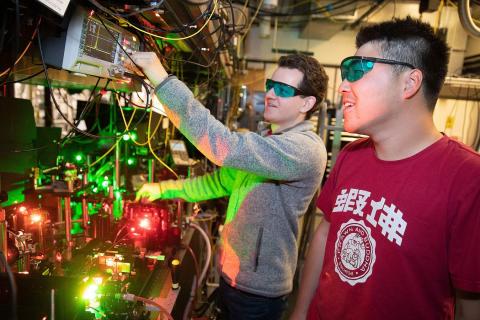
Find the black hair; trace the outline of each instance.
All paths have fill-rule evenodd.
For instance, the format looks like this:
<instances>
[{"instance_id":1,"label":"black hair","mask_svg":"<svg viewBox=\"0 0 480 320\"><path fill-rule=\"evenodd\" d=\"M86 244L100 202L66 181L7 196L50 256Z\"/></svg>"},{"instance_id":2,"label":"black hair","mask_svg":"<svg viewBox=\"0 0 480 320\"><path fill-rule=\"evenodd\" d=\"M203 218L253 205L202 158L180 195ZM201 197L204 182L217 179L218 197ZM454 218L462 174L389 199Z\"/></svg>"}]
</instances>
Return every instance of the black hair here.
<instances>
[{"instance_id":1,"label":"black hair","mask_svg":"<svg viewBox=\"0 0 480 320\"><path fill-rule=\"evenodd\" d=\"M422 89L430 110L433 111L447 73L449 57L449 50L448 46L443 38L436 34L430 25L419 20L408 17L404 19L395 19L389 21L367 26L361 29L357 35L356 40L357 49L368 42L372 42L378 46L383 58L409 63L422 71L423 77ZM397 72L403 71L407 67L398 65L394 67Z\"/></svg>"}]
</instances>

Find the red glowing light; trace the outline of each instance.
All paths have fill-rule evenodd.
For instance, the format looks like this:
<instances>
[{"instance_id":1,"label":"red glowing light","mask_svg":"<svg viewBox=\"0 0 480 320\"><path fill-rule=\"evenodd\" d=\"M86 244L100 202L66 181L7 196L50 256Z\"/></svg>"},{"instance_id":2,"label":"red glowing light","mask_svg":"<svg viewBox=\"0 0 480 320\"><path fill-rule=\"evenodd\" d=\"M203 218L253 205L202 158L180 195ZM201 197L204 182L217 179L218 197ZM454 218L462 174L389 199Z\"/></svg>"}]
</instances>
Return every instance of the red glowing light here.
<instances>
[{"instance_id":1,"label":"red glowing light","mask_svg":"<svg viewBox=\"0 0 480 320\"><path fill-rule=\"evenodd\" d=\"M24 206L20 206L18 209L19 212L22 213L26 212L27 210L28 209Z\"/></svg>"},{"instance_id":2,"label":"red glowing light","mask_svg":"<svg viewBox=\"0 0 480 320\"><path fill-rule=\"evenodd\" d=\"M151 229L151 223L149 219L145 218L144 218L140 220L139 225L140 227L144 229L149 230Z\"/></svg>"}]
</instances>

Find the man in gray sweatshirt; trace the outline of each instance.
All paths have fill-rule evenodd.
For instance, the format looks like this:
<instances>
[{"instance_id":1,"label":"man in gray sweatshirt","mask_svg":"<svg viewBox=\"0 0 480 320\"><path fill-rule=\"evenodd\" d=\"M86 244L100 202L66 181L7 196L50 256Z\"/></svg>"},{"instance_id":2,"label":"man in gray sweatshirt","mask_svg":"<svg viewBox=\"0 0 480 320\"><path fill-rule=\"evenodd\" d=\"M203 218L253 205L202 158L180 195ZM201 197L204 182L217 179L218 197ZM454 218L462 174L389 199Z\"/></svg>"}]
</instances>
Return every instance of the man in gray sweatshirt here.
<instances>
[{"instance_id":1,"label":"man in gray sweatshirt","mask_svg":"<svg viewBox=\"0 0 480 320\"><path fill-rule=\"evenodd\" d=\"M297 260L298 219L306 212L308 206L320 184L326 164L326 150L319 136L312 131L314 125L308 120L325 96L328 78L323 68L316 59L302 55L285 56L280 59L278 67L266 82L266 91L264 119L271 124L271 130L266 134L232 132L212 116L209 111L196 100L187 86L173 76L169 76L154 53L140 52L131 56L155 87L155 93L164 106L169 118L192 144L221 169L206 175L189 179L144 184L137 194L137 199L145 197L149 200L179 198L192 202L229 196L226 218L217 253L219 269L221 276L218 304L223 319L280 319L286 304L286 297L291 292Z\"/></svg>"}]
</instances>

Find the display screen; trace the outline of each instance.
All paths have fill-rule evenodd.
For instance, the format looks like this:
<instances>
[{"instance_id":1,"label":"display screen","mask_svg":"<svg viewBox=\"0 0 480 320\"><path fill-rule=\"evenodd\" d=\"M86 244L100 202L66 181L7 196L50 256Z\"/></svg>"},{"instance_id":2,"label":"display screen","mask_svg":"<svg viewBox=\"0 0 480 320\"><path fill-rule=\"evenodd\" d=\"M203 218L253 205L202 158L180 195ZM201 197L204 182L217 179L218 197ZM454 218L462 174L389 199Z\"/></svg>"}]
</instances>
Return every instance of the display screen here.
<instances>
[{"instance_id":1,"label":"display screen","mask_svg":"<svg viewBox=\"0 0 480 320\"><path fill-rule=\"evenodd\" d=\"M117 42L119 39L120 33L114 29L110 28L108 30L98 21L89 17L86 21L83 43L83 54L102 60L114 63L116 54Z\"/></svg>"}]
</instances>

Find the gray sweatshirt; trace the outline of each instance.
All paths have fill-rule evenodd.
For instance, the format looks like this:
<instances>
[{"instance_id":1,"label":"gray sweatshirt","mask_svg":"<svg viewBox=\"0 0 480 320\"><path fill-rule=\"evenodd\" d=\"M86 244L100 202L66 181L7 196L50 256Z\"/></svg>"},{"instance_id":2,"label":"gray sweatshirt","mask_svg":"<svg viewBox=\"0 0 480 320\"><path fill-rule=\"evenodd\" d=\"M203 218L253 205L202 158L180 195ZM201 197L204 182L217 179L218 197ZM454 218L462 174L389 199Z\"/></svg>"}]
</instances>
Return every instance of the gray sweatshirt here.
<instances>
[{"instance_id":1,"label":"gray sweatshirt","mask_svg":"<svg viewBox=\"0 0 480 320\"><path fill-rule=\"evenodd\" d=\"M191 179L161 182L162 198L182 198L188 201L198 201L229 196L226 219L217 253L220 273L227 283L243 291L268 297L276 297L287 294L292 290L293 278L297 261L297 252L298 218L306 212L308 205L319 186L324 172L327 157L325 147L318 135L312 131L314 125L309 121L304 121L291 128L265 137L255 133L240 133L232 132L212 116L209 111L194 98L192 93L181 81L171 76L161 83L156 89L157 96L164 106L169 118L191 143L211 161L222 167L213 173Z\"/></svg>"}]
</instances>

